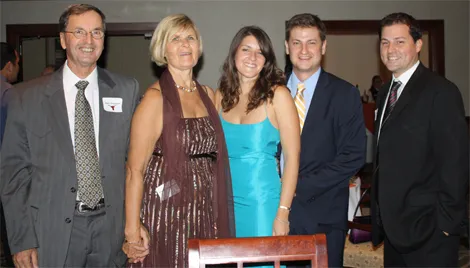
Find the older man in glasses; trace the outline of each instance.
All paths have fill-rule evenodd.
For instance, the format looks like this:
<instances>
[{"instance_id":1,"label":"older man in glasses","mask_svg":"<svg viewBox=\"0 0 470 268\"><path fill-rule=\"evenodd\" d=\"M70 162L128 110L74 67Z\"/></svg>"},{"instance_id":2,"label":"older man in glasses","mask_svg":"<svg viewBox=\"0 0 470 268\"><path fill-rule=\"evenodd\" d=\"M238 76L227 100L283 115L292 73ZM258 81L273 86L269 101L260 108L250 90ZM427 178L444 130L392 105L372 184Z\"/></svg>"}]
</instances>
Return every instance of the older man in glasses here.
<instances>
[{"instance_id":1,"label":"older man in glasses","mask_svg":"<svg viewBox=\"0 0 470 268\"><path fill-rule=\"evenodd\" d=\"M135 79L123 77L97 67L97 62L103 50L105 27L105 15L95 6L81 4L71 6L59 17L61 46L66 50L67 60L63 67L52 74L18 85L11 102L1 158L1 196L5 211L8 236L16 267L106 267L123 266L126 258L121 249L123 241L123 200L125 176L125 162L128 143L130 123L138 98L138 84Z\"/></svg>"}]
</instances>

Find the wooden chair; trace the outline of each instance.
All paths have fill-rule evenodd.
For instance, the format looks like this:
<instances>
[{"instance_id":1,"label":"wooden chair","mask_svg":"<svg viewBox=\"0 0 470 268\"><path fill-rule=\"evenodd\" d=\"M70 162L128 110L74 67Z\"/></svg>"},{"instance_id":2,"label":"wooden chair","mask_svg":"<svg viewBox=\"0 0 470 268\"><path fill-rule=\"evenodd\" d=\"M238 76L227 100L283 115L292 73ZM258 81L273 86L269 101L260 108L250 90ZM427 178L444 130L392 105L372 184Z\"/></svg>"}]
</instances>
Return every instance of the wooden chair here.
<instances>
[{"instance_id":1,"label":"wooden chair","mask_svg":"<svg viewBox=\"0 0 470 268\"><path fill-rule=\"evenodd\" d=\"M327 255L326 236L322 234L314 235L277 236L267 237L234 238L224 239L191 239L188 241L189 251L189 268L201 268L211 264L225 264L236 263L238 268L242 268L244 263L274 262L275 267L280 268L280 261L295 261L310 260L312 268L321 267L328 267Z\"/></svg>"}]
</instances>

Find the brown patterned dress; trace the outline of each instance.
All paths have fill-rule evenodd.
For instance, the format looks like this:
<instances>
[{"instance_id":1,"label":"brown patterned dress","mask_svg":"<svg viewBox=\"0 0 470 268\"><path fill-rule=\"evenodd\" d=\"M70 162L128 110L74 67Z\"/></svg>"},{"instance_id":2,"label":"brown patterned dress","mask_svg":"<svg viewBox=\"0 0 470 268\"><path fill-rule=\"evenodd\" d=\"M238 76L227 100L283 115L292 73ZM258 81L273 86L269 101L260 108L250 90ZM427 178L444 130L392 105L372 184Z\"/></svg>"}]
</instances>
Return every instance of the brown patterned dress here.
<instances>
[{"instance_id":1,"label":"brown patterned dress","mask_svg":"<svg viewBox=\"0 0 470 268\"><path fill-rule=\"evenodd\" d=\"M159 192L164 181L161 175L165 160L165 154L162 150L162 139L160 138L156 143L153 154L149 162L144 179L144 190L141 217L143 224L148 228L150 235L150 253L145 259L143 263L132 264L128 267L187 267L188 255L187 242L189 238L217 238L217 228L213 214L212 189L215 178L214 172L215 166L214 156L217 152L217 140L214 128L208 116L199 118L184 118L177 131L177 140L182 143L182 147L188 156L187 162L181 164L181 168L186 169L187 179L186 183L191 186L194 198L177 206L169 202L172 194L180 194L173 186L171 193Z\"/></svg>"}]
</instances>

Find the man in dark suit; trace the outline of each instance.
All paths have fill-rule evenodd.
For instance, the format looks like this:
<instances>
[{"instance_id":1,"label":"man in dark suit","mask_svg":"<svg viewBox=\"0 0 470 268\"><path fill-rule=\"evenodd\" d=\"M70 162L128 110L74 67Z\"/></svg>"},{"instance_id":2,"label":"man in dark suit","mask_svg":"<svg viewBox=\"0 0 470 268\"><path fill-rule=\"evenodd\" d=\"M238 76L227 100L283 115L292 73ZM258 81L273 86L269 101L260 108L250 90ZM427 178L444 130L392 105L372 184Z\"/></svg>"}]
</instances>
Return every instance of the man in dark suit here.
<instances>
[{"instance_id":1,"label":"man in dark suit","mask_svg":"<svg viewBox=\"0 0 470 268\"><path fill-rule=\"evenodd\" d=\"M19 267L99 267L124 266L126 258L121 249L123 242L125 162L128 143L130 123L138 98L138 82L134 79L120 76L95 66L104 46L105 17L101 11L94 6L81 4L70 6L60 17L60 41L67 54L67 62L55 73L17 85L11 99L1 158L1 196L5 211L8 236L15 263Z\"/></svg>"},{"instance_id":2,"label":"man in dark suit","mask_svg":"<svg viewBox=\"0 0 470 268\"><path fill-rule=\"evenodd\" d=\"M20 68L19 63L19 56L16 50L11 45L1 41L0 46L0 97L0 150L2 143L4 133L7 115L8 99L9 92L13 89L12 83L16 82ZM13 266L13 262L11 256L8 244L4 220L4 215L2 206L0 201L0 266L7 267Z\"/></svg>"},{"instance_id":3,"label":"man in dark suit","mask_svg":"<svg viewBox=\"0 0 470 268\"><path fill-rule=\"evenodd\" d=\"M10 45L4 42L0 42L0 48L1 52L0 59L0 109L0 149L2 142L6 120L8 103L7 102L7 97L8 93L13 87L12 83L16 82L20 68L19 63L19 56L16 50Z\"/></svg>"},{"instance_id":4,"label":"man in dark suit","mask_svg":"<svg viewBox=\"0 0 470 268\"><path fill-rule=\"evenodd\" d=\"M344 246L347 227L347 220L349 189L349 180L365 163L366 135L359 90L349 83L323 70L320 66L322 57L326 51L326 29L324 24L317 16L310 14L299 14L291 18L287 23L285 47L293 66L293 73L288 75L288 86L294 98L299 114L301 125L301 149L299 178L290 216L290 234L307 234L326 233L327 237L328 263L330 267L342 267Z\"/></svg>"},{"instance_id":5,"label":"man in dark suit","mask_svg":"<svg viewBox=\"0 0 470 268\"><path fill-rule=\"evenodd\" d=\"M458 88L448 80L432 72L420 63L419 55L422 45L422 33L413 17L404 13L392 13L381 20L380 50L382 62L393 74L392 80L384 86L378 95L376 124L376 148L375 171L372 193L373 243L377 246L384 238L384 263L386 267L456 267L458 263L459 236L462 226L466 205L465 195L468 190L469 166L468 136L463 103Z\"/></svg>"}]
</instances>

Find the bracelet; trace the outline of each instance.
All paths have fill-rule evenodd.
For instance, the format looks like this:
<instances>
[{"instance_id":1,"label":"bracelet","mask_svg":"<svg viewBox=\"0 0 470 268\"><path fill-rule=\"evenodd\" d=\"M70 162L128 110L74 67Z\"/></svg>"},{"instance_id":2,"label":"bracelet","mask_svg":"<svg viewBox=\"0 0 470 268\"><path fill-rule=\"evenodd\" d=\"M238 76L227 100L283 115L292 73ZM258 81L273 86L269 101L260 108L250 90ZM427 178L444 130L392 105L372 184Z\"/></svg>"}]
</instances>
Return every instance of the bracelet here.
<instances>
[{"instance_id":1,"label":"bracelet","mask_svg":"<svg viewBox=\"0 0 470 268\"><path fill-rule=\"evenodd\" d=\"M282 223L289 225L290 224L289 221L286 221L281 219L277 217L274 218Z\"/></svg>"},{"instance_id":2,"label":"bracelet","mask_svg":"<svg viewBox=\"0 0 470 268\"><path fill-rule=\"evenodd\" d=\"M289 207L280 205L279 207L280 209L284 209L288 211L291 211L291 208Z\"/></svg>"},{"instance_id":3,"label":"bracelet","mask_svg":"<svg viewBox=\"0 0 470 268\"><path fill-rule=\"evenodd\" d=\"M125 243L130 244L140 244L141 242L141 240L132 242L131 241L127 241L127 239Z\"/></svg>"}]
</instances>

